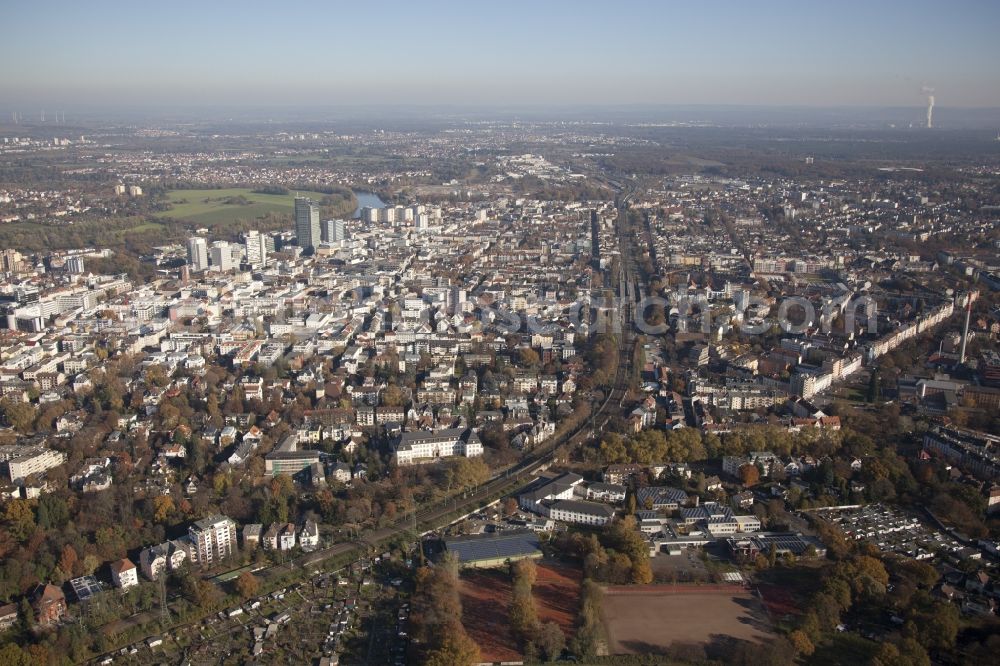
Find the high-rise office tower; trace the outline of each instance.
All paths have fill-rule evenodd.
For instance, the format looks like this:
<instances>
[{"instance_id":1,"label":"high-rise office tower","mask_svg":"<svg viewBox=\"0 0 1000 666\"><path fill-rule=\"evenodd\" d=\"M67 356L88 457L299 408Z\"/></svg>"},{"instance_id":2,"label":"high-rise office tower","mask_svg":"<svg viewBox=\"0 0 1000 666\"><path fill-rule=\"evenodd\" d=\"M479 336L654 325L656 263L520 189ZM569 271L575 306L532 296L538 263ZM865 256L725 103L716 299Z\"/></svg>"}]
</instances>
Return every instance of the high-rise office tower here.
<instances>
[{"instance_id":1,"label":"high-rise office tower","mask_svg":"<svg viewBox=\"0 0 1000 666\"><path fill-rule=\"evenodd\" d=\"M215 241L211 247L211 261L216 270L223 272L229 271L233 268L232 259L232 250L229 243L224 241Z\"/></svg>"},{"instance_id":2,"label":"high-rise office tower","mask_svg":"<svg viewBox=\"0 0 1000 666\"><path fill-rule=\"evenodd\" d=\"M244 239L244 244L247 264L254 268L262 266L266 264L267 250L266 237L256 230L252 230L247 233Z\"/></svg>"},{"instance_id":3,"label":"high-rise office tower","mask_svg":"<svg viewBox=\"0 0 1000 666\"><path fill-rule=\"evenodd\" d=\"M344 221L340 219L326 220L322 222L322 241L329 243L339 242L345 240L345 228Z\"/></svg>"},{"instance_id":4,"label":"high-rise office tower","mask_svg":"<svg viewBox=\"0 0 1000 666\"><path fill-rule=\"evenodd\" d=\"M193 271L203 271L207 269L209 265L208 245L206 239L199 237L193 237L188 239L187 245L188 255L188 261Z\"/></svg>"},{"instance_id":5,"label":"high-rise office tower","mask_svg":"<svg viewBox=\"0 0 1000 666\"><path fill-rule=\"evenodd\" d=\"M295 197L295 227L297 244L304 250L315 248L320 242L321 238L320 230L319 207L315 202L307 198Z\"/></svg>"}]
</instances>

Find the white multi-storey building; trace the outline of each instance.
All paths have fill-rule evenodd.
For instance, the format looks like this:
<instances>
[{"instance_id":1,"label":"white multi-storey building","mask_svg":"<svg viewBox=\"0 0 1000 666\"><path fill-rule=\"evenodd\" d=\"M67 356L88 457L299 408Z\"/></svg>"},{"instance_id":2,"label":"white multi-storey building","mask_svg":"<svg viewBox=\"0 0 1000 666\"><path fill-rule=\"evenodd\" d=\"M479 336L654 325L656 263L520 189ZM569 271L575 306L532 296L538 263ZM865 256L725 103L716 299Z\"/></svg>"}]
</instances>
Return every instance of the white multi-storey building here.
<instances>
[{"instance_id":1,"label":"white multi-storey building","mask_svg":"<svg viewBox=\"0 0 1000 666\"><path fill-rule=\"evenodd\" d=\"M747 532L756 532L761 530L762 526L761 521L756 516L750 515L736 515L734 518L738 527L738 531L746 533Z\"/></svg>"},{"instance_id":2,"label":"white multi-storey building","mask_svg":"<svg viewBox=\"0 0 1000 666\"><path fill-rule=\"evenodd\" d=\"M75 257L70 257L66 260L65 267L68 272L76 274L81 274L85 272L84 265L84 261L82 257L73 256Z\"/></svg>"},{"instance_id":3,"label":"white multi-storey building","mask_svg":"<svg viewBox=\"0 0 1000 666\"><path fill-rule=\"evenodd\" d=\"M254 268L266 265L267 251L266 237L256 230L252 230L247 233L244 239L244 246L247 264Z\"/></svg>"},{"instance_id":4,"label":"white multi-storey building","mask_svg":"<svg viewBox=\"0 0 1000 666\"><path fill-rule=\"evenodd\" d=\"M211 247L211 262L213 267L220 272L227 272L233 268L232 259L232 250L229 243L224 241L215 241Z\"/></svg>"},{"instance_id":5,"label":"white multi-storey building","mask_svg":"<svg viewBox=\"0 0 1000 666\"><path fill-rule=\"evenodd\" d=\"M143 549L140 554L140 566L144 575L151 581L156 581L164 571L173 571L180 567L188 557L188 545L179 541L169 541L164 543Z\"/></svg>"},{"instance_id":6,"label":"white multi-storey building","mask_svg":"<svg viewBox=\"0 0 1000 666\"><path fill-rule=\"evenodd\" d=\"M319 531L317 523L311 520L306 520L303 527L298 536L300 547L307 548L313 548L319 546Z\"/></svg>"},{"instance_id":7,"label":"white multi-storey building","mask_svg":"<svg viewBox=\"0 0 1000 666\"><path fill-rule=\"evenodd\" d=\"M110 566L113 583L118 587L122 589L126 589L133 586L138 585L138 571L135 565L128 559L126 558L113 562Z\"/></svg>"},{"instance_id":8,"label":"white multi-storey building","mask_svg":"<svg viewBox=\"0 0 1000 666\"><path fill-rule=\"evenodd\" d=\"M576 495L576 487L583 485L583 477L573 473L567 472L554 479L533 485L529 490L518 497L519 506L523 509L544 514L543 504L557 500L570 500Z\"/></svg>"},{"instance_id":9,"label":"white multi-storey building","mask_svg":"<svg viewBox=\"0 0 1000 666\"><path fill-rule=\"evenodd\" d=\"M614 519L615 512L614 508L605 504L567 499L557 501L548 507L547 514L549 518L558 521L589 525L605 525Z\"/></svg>"},{"instance_id":10,"label":"white multi-storey building","mask_svg":"<svg viewBox=\"0 0 1000 666\"><path fill-rule=\"evenodd\" d=\"M195 522L189 529L189 535L192 542L194 559L199 563L203 565L232 555L236 547L236 524L230 519L221 515L214 515Z\"/></svg>"},{"instance_id":11,"label":"white multi-storey building","mask_svg":"<svg viewBox=\"0 0 1000 666\"><path fill-rule=\"evenodd\" d=\"M437 459L457 456L472 457L483 455L482 443L472 429L452 428L432 432L424 431L407 432L402 434L395 447L395 460L398 465L405 465L432 462Z\"/></svg>"},{"instance_id":12,"label":"white multi-storey building","mask_svg":"<svg viewBox=\"0 0 1000 666\"><path fill-rule=\"evenodd\" d=\"M7 462L10 482L18 482L33 474L40 474L50 469L62 464L66 461L66 454L62 452L53 450L40 445L27 446L23 445L10 445L0 447L0 462Z\"/></svg>"},{"instance_id":13,"label":"white multi-storey building","mask_svg":"<svg viewBox=\"0 0 1000 666\"><path fill-rule=\"evenodd\" d=\"M321 241L319 212L319 206L313 201L307 198L296 197L294 210L295 218L296 244L304 250L315 248Z\"/></svg>"},{"instance_id":14,"label":"white multi-storey building","mask_svg":"<svg viewBox=\"0 0 1000 666\"><path fill-rule=\"evenodd\" d=\"M346 239L344 220L339 219L323 220L321 227L321 237L323 242L332 243L337 243Z\"/></svg>"},{"instance_id":15,"label":"white multi-storey building","mask_svg":"<svg viewBox=\"0 0 1000 666\"><path fill-rule=\"evenodd\" d=\"M297 536L297 530L294 524L288 522L281 531L278 541L279 549L283 551L290 550L295 547Z\"/></svg>"},{"instance_id":16,"label":"white multi-storey building","mask_svg":"<svg viewBox=\"0 0 1000 666\"><path fill-rule=\"evenodd\" d=\"M192 271L205 271L209 266L209 262L208 245L206 239L199 237L193 237L188 239L187 243L188 259Z\"/></svg>"}]
</instances>

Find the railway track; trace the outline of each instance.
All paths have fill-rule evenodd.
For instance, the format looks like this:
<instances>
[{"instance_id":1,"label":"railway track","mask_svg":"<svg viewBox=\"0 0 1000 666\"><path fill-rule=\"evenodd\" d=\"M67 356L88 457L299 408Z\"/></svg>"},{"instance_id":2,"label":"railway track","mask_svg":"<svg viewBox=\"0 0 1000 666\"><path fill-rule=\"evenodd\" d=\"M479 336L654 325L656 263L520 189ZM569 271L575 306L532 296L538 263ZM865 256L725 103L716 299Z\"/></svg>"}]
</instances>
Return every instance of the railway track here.
<instances>
[{"instance_id":1,"label":"railway track","mask_svg":"<svg viewBox=\"0 0 1000 666\"><path fill-rule=\"evenodd\" d=\"M515 487L523 484L553 461L557 448L565 444L576 446L590 439L605 428L611 416L622 413L628 392L631 375L633 334L631 324L635 304L642 298L642 287L639 283L632 246L624 231L628 202L626 195L619 205L619 238L623 276L618 288L620 335L618 339L618 365L611 389L590 418L568 432L557 435L514 465L498 474L471 492L424 508L401 518L391 525L369 531L352 541L343 542L299 556L283 563L255 571L256 575L268 583L283 574L320 565L331 558L349 555L356 556L353 561L359 560L389 539L410 534L423 528L429 530L447 525L456 513L474 509L501 497ZM96 663L111 652L96 656L90 663ZM172 627L175 632L193 623ZM158 630L139 640L163 633Z\"/></svg>"},{"instance_id":2,"label":"railway track","mask_svg":"<svg viewBox=\"0 0 1000 666\"><path fill-rule=\"evenodd\" d=\"M577 446L603 430L612 416L621 414L628 392L632 369L632 348L634 337L630 323L635 305L643 296L635 261L634 248L626 232L627 196L619 208L619 246L621 250L623 278L618 287L620 335L618 339L618 365L611 389L591 417L572 430L552 438L513 466L503 471L472 491L403 516L391 525L369 531L354 541L336 544L259 572L265 579L291 569L317 565L330 558L355 552L360 557L389 539L442 527L458 512L474 509L503 496L514 486L522 485L553 461L557 449L565 444Z\"/></svg>"}]
</instances>

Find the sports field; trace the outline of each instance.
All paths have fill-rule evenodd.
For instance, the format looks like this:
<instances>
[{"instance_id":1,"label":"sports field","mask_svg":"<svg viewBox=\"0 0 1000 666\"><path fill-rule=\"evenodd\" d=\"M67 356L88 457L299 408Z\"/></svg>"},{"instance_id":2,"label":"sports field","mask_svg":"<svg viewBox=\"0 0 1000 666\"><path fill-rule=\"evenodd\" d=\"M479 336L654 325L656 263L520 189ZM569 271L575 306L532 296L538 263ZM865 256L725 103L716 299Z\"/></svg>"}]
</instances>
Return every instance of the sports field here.
<instances>
[{"instance_id":1,"label":"sports field","mask_svg":"<svg viewBox=\"0 0 1000 666\"><path fill-rule=\"evenodd\" d=\"M167 217L208 227L229 224L239 219L252 220L274 213L293 214L295 194L310 197L317 201L321 201L326 194L315 192L291 192L287 195L254 193L249 188L228 188L224 189L189 189L173 190L167 193L167 202L171 204L171 209L155 213L159 217Z\"/></svg>"},{"instance_id":2,"label":"sports field","mask_svg":"<svg viewBox=\"0 0 1000 666\"><path fill-rule=\"evenodd\" d=\"M609 650L613 654L632 654L662 652L674 642L695 643L709 643L717 638L726 637L755 641L767 639L772 635L771 628L761 604L749 591L737 586L707 586L662 585L636 587L628 586L604 588L602 609Z\"/></svg>"}]
</instances>

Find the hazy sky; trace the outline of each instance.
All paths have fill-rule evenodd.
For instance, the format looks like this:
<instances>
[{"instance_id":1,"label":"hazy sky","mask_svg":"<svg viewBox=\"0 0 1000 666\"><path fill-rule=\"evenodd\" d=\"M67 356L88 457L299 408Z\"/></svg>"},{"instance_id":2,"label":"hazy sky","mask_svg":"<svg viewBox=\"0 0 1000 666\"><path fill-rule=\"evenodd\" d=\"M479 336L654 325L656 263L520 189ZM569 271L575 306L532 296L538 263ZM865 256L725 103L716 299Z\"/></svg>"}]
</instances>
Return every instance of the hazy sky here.
<instances>
[{"instance_id":1,"label":"hazy sky","mask_svg":"<svg viewBox=\"0 0 1000 666\"><path fill-rule=\"evenodd\" d=\"M504 104L710 104L916 106L923 104L922 85L933 86L941 106L1000 106L1000 1L925 0L672 1L434 1L268 2L222 0L139 2L88 0L5 0L0 10L0 106L157 105Z\"/></svg>"}]
</instances>

